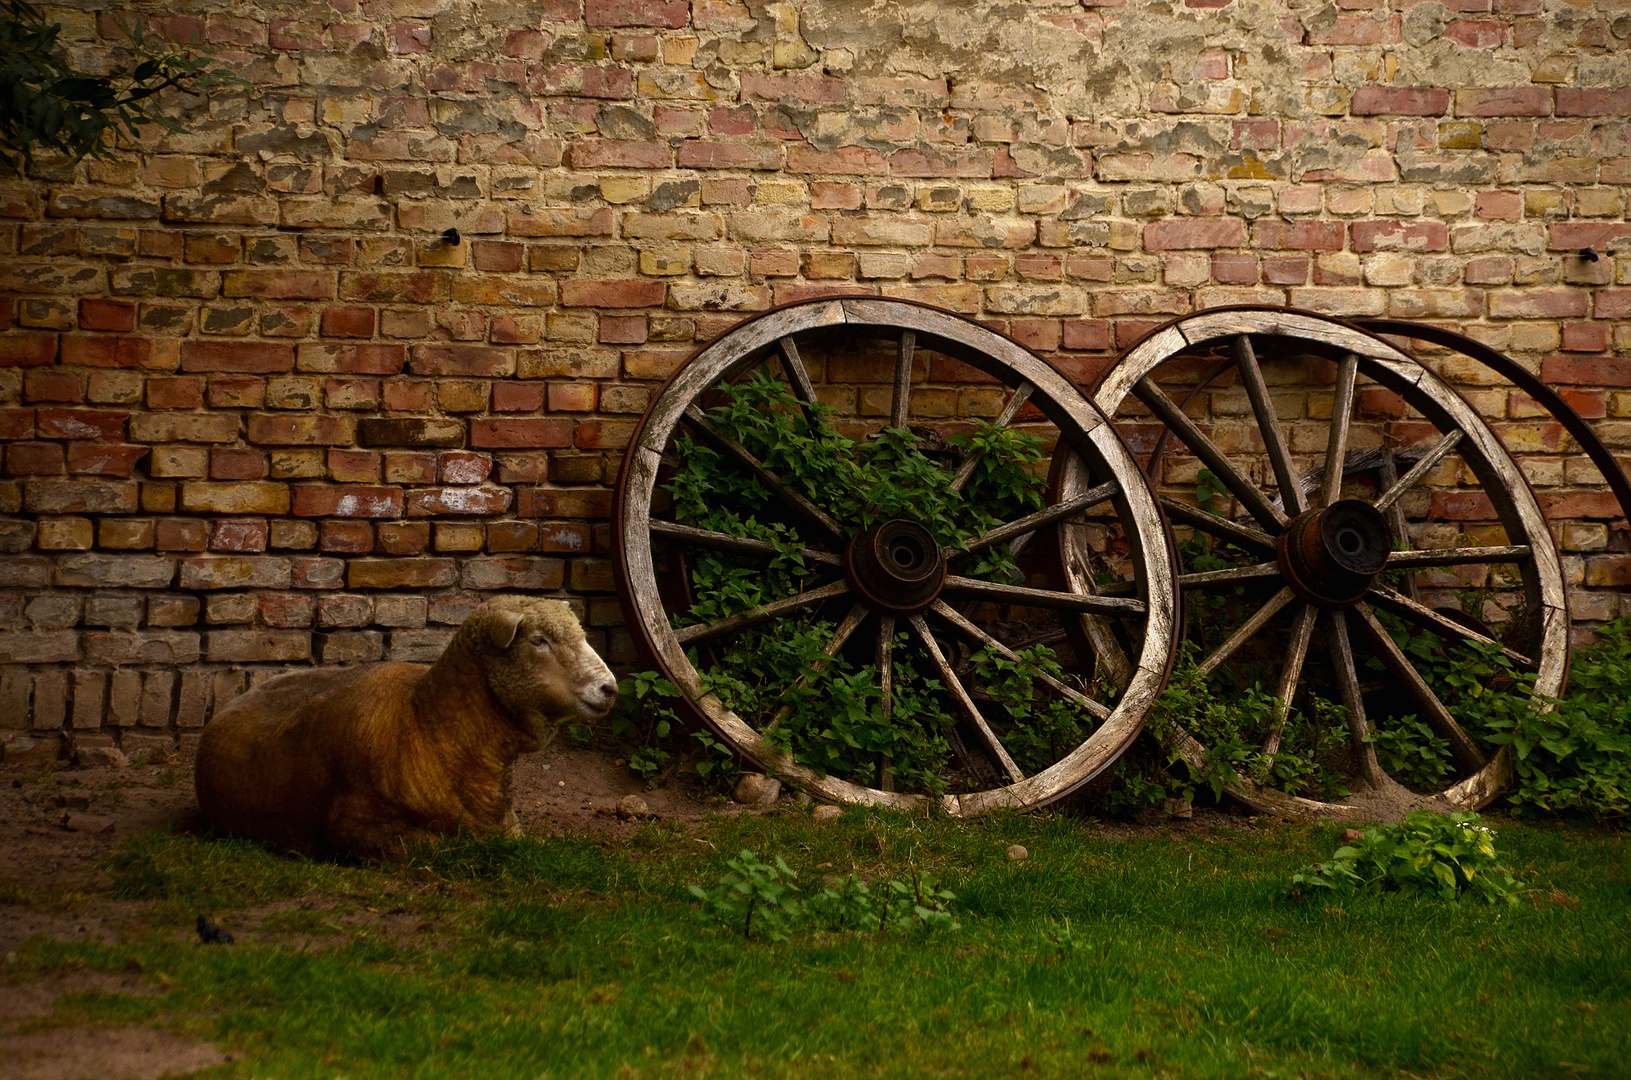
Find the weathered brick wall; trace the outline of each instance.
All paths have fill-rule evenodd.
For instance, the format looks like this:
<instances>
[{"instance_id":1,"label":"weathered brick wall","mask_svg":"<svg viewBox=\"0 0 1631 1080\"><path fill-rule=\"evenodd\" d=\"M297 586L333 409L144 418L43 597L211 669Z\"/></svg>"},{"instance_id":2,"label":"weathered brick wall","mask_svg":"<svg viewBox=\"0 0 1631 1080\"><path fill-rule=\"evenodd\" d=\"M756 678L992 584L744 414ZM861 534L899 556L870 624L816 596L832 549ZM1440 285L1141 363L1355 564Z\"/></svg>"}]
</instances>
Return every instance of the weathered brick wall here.
<instances>
[{"instance_id":1,"label":"weathered brick wall","mask_svg":"<svg viewBox=\"0 0 1631 1080\"><path fill-rule=\"evenodd\" d=\"M203 725L214 703L287 663L429 657L486 590L570 589L611 658L630 660L611 587L607 519L618 457L655 385L699 343L768 305L840 290L918 299L986 319L1090 382L1118 348L1168 316L1241 300L1441 321L1506 350L1567 392L1615 448L1631 446L1630 16L1621 0L1410 0L971 3L966 0L811 0L803 5L694 0L192 0L125 5L118 13L206 43L255 87L184 105L184 134L155 133L120 157L0 182L0 547L0 739L67 729L86 747L164 741ZM1519 448L1564 538L1578 616L1588 622L1621 614L1631 547L1596 474L1524 397L1436 357ZM117 18L89 2L51 8L78 65L95 69L122 40Z\"/></svg>"}]
</instances>

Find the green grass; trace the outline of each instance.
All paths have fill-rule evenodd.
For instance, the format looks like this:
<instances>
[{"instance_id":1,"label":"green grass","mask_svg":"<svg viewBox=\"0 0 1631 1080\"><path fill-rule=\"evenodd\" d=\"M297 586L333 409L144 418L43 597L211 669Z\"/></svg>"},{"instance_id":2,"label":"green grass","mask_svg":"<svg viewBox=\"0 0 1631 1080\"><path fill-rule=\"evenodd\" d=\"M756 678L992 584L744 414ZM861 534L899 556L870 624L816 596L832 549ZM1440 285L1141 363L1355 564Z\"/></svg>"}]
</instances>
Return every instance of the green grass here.
<instances>
[{"instance_id":1,"label":"green grass","mask_svg":"<svg viewBox=\"0 0 1631 1080\"><path fill-rule=\"evenodd\" d=\"M816 826L803 814L707 823L694 834L655 824L627 843L556 840L449 841L398 869L352 868L282 858L248 845L155 834L134 840L115 858L113 895L145 901L150 933L124 947L30 943L12 970L141 969L162 992L148 998L82 994L64 1002L53 1021L159 1022L217 1042L235 1056L217 1075L282 1077L1077 1076L1623 1076L1631 1049L1631 883L1620 833L1499 821L1498 851L1528 889L1517 908L1370 894L1297 905L1284 898L1288 875L1336 846L1335 828L1150 832L1117 839L1065 815L930 821L850 810L838 822ZM924 936L806 935L780 945L745 941L708 922L684 887L712 883L741 848L782 855L798 872L897 876L928 869L955 891L961 929ZM202 947L189 933L200 910L233 928L233 913L279 897L328 898L317 914L294 906L268 926L319 933L323 947L251 934L232 947ZM386 935L375 922L340 928L339 914L375 911L443 927L440 933ZM1031 858L1009 863L1004 849L1024 843Z\"/></svg>"}]
</instances>

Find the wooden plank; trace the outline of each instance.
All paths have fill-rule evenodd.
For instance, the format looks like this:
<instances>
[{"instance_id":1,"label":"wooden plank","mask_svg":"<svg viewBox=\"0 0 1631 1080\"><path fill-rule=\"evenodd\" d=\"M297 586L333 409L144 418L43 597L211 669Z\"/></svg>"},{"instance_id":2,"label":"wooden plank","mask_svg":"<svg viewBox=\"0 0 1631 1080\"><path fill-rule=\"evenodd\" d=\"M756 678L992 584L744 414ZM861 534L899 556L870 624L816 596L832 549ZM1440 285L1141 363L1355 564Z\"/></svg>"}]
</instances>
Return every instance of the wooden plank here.
<instances>
[{"instance_id":1,"label":"wooden plank","mask_svg":"<svg viewBox=\"0 0 1631 1080\"><path fill-rule=\"evenodd\" d=\"M1289 586L1280 590L1244 623L1223 643L1197 666L1202 674L1209 674L1224 662L1257 633L1283 608L1295 598Z\"/></svg>"},{"instance_id":2,"label":"wooden plank","mask_svg":"<svg viewBox=\"0 0 1631 1080\"><path fill-rule=\"evenodd\" d=\"M1397 501L1383 511L1395 541L1408 549L1411 543L1408 526L1402 507ZM1378 469L1378 481L1385 491L1397 484L1399 478L1394 450L1384 446L1381 450L1381 460ZM1417 585L1415 575L1406 575L1406 590L1413 600L1417 597Z\"/></svg>"},{"instance_id":3,"label":"wooden plank","mask_svg":"<svg viewBox=\"0 0 1631 1080\"><path fill-rule=\"evenodd\" d=\"M1355 395L1359 358L1356 354L1349 353L1339 362L1336 384L1334 389L1332 410L1321 495L1323 506L1329 506L1339 499L1344 469Z\"/></svg>"},{"instance_id":4,"label":"wooden plank","mask_svg":"<svg viewBox=\"0 0 1631 1080\"><path fill-rule=\"evenodd\" d=\"M948 692L979 733L998 762L1013 782L1023 781L1026 777L1002 745L942 652L921 615L909 616L909 624L933 662Z\"/></svg>"},{"instance_id":5,"label":"wooden plank","mask_svg":"<svg viewBox=\"0 0 1631 1080\"><path fill-rule=\"evenodd\" d=\"M1248 566L1183 574L1177 579L1180 590L1225 587L1253 580L1262 580L1281 577L1281 571L1278 563L1261 563Z\"/></svg>"},{"instance_id":6,"label":"wooden plank","mask_svg":"<svg viewBox=\"0 0 1631 1080\"><path fill-rule=\"evenodd\" d=\"M1185 503L1163 496L1160 500L1160 504L1170 518L1245 548L1254 548L1272 554L1276 549L1275 541L1270 535L1257 529L1234 522Z\"/></svg>"},{"instance_id":7,"label":"wooden plank","mask_svg":"<svg viewBox=\"0 0 1631 1080\"><path fill-rule=\"evenodd\" d=\"M1234 348L1237 366L1257 420L1276 479L1282 504L1288 516L1295 517L1307 508L1297 475L1293 468L1284 433L1263 377L1248 335L1242 334L1235 338Z\"/></svg>"},{"instance_id":8,"label":"wooden plank","mask_svg":"<svg viewBox=\"0 0 1631 1080\"><path fill-rule=\"evenodd\" d=\"M1018 657L1012 649L986 632L942 600L937 599L929 610L962 632L1008 660L1017 661ZM1110 709L1044 672L1038 672L1036 677L1056 693L1087 711L1099 719L1107 718L1111 713Z\"/></svg>"},{"instance_id":9,"label":"wooden plank","mask_svg":"<svg viewBox=\"0 0 1631 1080\"><path fill-rule=\"evenodd\" d=\"M1373 505L1380 512L1387 512L1461 441L1464 433L1458 429L1445 435L1401 477L1394 481Z\"/></svg>"},{"instance_id":10,"label":"wooden plank","mask_svg":"<svg viewBox=\"0 0 1631 1080\"><path fill-rule=\"evenodd\" d=\"M942 591L1005 604L1115 615L1141 615L1146 613L1147 605L1140 600L1107 597L1000 584L977 579L947 574L942 587Z\"/></svg>"},{"instance_id":11,"label":"wooden plank","mask_svg":"<svg viewBox=\"0 0 1631 1080\"><path fill-rule=\"evenodd\" d=\"M1369 592L1372 602L1435 633L1462 640L1497 646L1504 655L1524 669L1533 669L1534 663L1530 658L1507 647L1495 640L1453 620L1384 584L1374 583Z\"/></svg>"},{"instance_id":12,"label":"wooden plank","mask_svg":"<svg viewBox=\"0 0 1631 1080\"><path fill-rule=\"evenodd\" d=\"M693 404L685 410L686 419L711 443L737 460L790 509L822 529L833 541L844 541L843 532L832 518L801 494L787 486L748 450L707 419L700 408Z\"/></svg>"},{"instance_id":13,"label":"wooden plank","mask_svg":"<svg viewBox=\"0 0 1631 1080\"><path fill-rule=\"evenodd\" d=\"M1350 748L1359 762L1359 770L1363 779L1373 787L1381 786L1385 775L1378 762L1358 681L1354 655L1349 635L1346 611L1337 610L1332 615L1332 642L1333 662L1350 735Z\"/></svg>"},{"instance_id":14,"label":"wooden plank","mask_svg":"<svg viewBox=\"0 0 1631 1080\"><path fill-rule=\"evenodd\" d=\"M1320 611L1311 604L1305 604L1293 618L1293 628L1277 687L1275 715L1270 732L1262 747L1262 752L1267 755L1278 754L1284 730L1300 680L1312 633Z\"/></svg>"},{"instance_id":15,"label":"wooden plank","mask_svg":"<svg viewBox=\"0 0 1631 1080\"><path fill-rule=\"evenodd\" d=\"M824 657L812 663L808 672L802 674L794 681L793 688L805 686L809 678L823 672L872 610L865 602L857 601L836 628L828 643L823 648ZM773 727L785 721L792 713L792 705L783 705L765 727Z\"/></svg>"},{"instance_id":16,"label":"wooden plank","mask_svg":"<svg viewBox=\"0 0 1631 1080\"><path fill-rule=\"evenodd\" d=\"M1187 449L1203 462L1265 528L1276 531L1283 529L1288 520L1284 513L1270 503L1257 486L1242 475L1222 452L1162 390L1147 378L1135 385L1134 392L1174 433Z\"/></svg>"},{"instance_id":17,"label":"wooden plank","mask_svg":"<svg viewBox=\"0 0 1631 1080\"><path fill-rule=\"evenodd\" d=\"M1526 561L1534 555L1532 545L1520 544L1395 551L1390 553L1386 564L1389 569L1491 563L1513 563Z\"/></svg>"},{"instance_id":18,"label":"wooden plank","mask_svg":"<svg viewBox=\"0 0 1631 1080\"><path fill-rule=\"evenodd\" d=\"M892 722L893 708L893 664L892 655L896 621L895 616L886 614L881 616L875 650L875 665L878 671L880 694L880 710L883 723L887 726ZM884 754L880 769L880 787L889 792L894 789L891 757Z\"/></svg>"},{"instance_id":19,"label":"wooden plank","mask_svg":"<svg viewBox=\"0 0 1631 1080\"><path fill-rule=\"evenodd\" d=\"M916 332L908 329L902 331L898 348L891 405L891 427L903 430L908 428L912 372L916 342Z\"/></svg>"},{"instance_id":20,"label":"wooden plank","mask_svg":"<svg viewBox=\"0 0 1631 1080\"><path fill-rule=\"evenodd\" d=\"M948 548L944 553L947 558L979 551L1023 534L1030 533L1106 501L1121 491L1119 482L1111 480L1086 492L998 527L968 542L964 548Z\"/></svg>"},{"instance_id":21,"label":"wooden plank","mask_svg":"<svg viewBox=\"0 0 1631 1080\"><path fill-rule=\"evenodd\" d=\"M649 524L651 533L700 547L773 557L780 553L776 546L768 542L701 529L676 523L653 519ZM798 553L807 562L833 566L841 565L840 557L832 553L805 548Z\"/></svg>"},{"instance_id":22,"label":"wooden plank","mask_svg":"<svg viewBox=\"0 0 1631 1080\"><path fill-rule=\"evenodd\" d=\"M807 369L803 362L794 337L788 334L779 340L779 345L783 366L793 394L804 405L813 404L816 400L816 394Z\"/></svg>"},{"instance_id":23,"label":"wooden plank","mask_svg":"<svg viewBox=\"0 0 1631 1080\"><path fill-rule=\"evenodd\" d=\"M1012 394L1002 410L992 423L993 427L1001 429L1008 427L1029 398L1034 389L1030 382L1024 381ZM950 485L952 491L960 492L971 477L973 472L984 455L983 448L976 448L964 459Z\"/></svg>"},{"instance_id":24,"label":"wooden plank","mask_svg":"<svg viewBox=\"0 0 1631 1080\"><path fill-rule=\"evenodd\" d=\"M839 581L722 619L713 623L685 627L675 632L674 637L681 646L707 640L822 603L830 599L847 594L849 590L848 582Z\"/></svg>"},{"instance_id":25,"label":"wooden plank","mask_svg":"<svg viewBox=\"0 0 1631 1080\"><path fill-rule=\"evenodd\" d=\"M1470 772L1482 769L1487 762L1484 755L1467 735L1375 616L1374 612L1364 603L1357 603L1350 609L1356 616L1362 629L1366 631L1383 663L1395 676L1421 709L1424 719L1449 743L1452 755L1461 767Z\"/></svg>"}]
</instances>

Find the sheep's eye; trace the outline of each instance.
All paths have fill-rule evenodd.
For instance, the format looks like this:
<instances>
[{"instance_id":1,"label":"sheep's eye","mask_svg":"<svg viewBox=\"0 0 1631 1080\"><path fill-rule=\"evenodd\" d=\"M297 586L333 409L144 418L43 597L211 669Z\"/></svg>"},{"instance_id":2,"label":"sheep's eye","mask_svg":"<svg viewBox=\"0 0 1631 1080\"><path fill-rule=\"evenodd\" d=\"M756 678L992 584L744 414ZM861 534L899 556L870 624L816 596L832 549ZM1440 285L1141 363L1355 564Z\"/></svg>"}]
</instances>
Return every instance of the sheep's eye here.
<instances>
[{"instance_id":1,"label":"sheep's eye","mask_svg":"<svg viewBox=\"0 0 1631 1080\"><path fill-rule=\"evenodd\" d=\"M530 638L531 642L536 648L547 651L550 647L551 643L547 636L537 635Z\"/></svg>"}]
</instances>

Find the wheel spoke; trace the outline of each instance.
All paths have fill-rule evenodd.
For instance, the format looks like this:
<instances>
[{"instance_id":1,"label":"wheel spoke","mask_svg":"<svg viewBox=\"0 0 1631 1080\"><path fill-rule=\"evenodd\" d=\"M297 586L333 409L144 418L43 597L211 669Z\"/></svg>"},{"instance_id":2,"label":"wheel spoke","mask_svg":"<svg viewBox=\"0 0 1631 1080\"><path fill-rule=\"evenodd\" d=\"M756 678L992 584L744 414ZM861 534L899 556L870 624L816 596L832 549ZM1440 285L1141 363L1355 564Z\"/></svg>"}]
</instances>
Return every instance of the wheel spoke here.
<instances>
[{"instance_id":1,"label":"wheel spoke","mask_svg":"<svg viewBox=\"0 0 1631 1080\"><path fill-rule=\"evenodd\" d=\"M1367 605L1358 602L1352 609L1358 615L1361 625L1376 646L1384 664L1401 682L1421 709L1427 722L1450 744L1451 753L1461 767L1470 772L1480 769L1487 763L1485 757L1460 726L1403 652Z\"/></svg>"},{"instance_id":2,"label":"wheel spoke","mask_svg":"<svg viewBox=\"0 0 1631 1080\"><path fill-rule=\"evenodd\" d=\"M1279 564L1270 562L1221 570L1198 572L1180 575L1178 579L1179 589L1213 588L1229 586L1243 582L1281 576Z\"/></svg>"},{"instance_id":3,"label":"wheel spoke","mask_svg":"<svg viewBox=\"0 0 1631 1080\"><path fill-rule=\"evenodd\" d=\"M652 534L668 537L694 546L741 553L774 556L780 554L780 549L770 542L701 529L656 519L649 522ZM833 566L842 564L838 555L811 549L802 549L799 553L804 561Z\"/></svg>"},{"instance_id":4,"label":"wheel spoke","mask_svg":"<svg viewBox=\"0 0 1631 1080\"><path fill-rule=\"evenodd\" d=\"M1290 587L1284 587L1260 608L1223 643L1197 666L1201 674L1209 674L1236 652L1283 608L1294 600L1294 595Z\"/></svg>"},{"instance_id":5,"label":"wheel spoke","mask_svg":"<svg viewBox=\"0 0 1631 1080\"><path fill-rule=\"evenodd\" d=\"M1287 516L1296 516L1306 509L1306 503L1289 455L1282 428L1265 383L1249 337L1243 333L1234 339L1236 363L1260 428L1279 488L1281 501Z\"/></svg>"},{"instance_id":6,"label":"wheel spoke","mask_svg":"<svg viewBox=\"0 0 1631 1080\"><path fill-rule=\"evenodd\" d=\"M995 758L1014 783L1026 778L996 736L950 665L921 615L914 615L909 617L909 624L935 665L947 690L980 734Z\"/></svg>"},{"instance_id":7,"label":"wheel spoke","mask_svg":"<svg viewBox=\"0 0 1631 1080\"><path fill-rule=\"evenodd\" d=\"M1134 392L1225 485L1261 525L1277 532L1287 524L1287 516L1268 501L1259 488L1243 476L1215 445L1165 393L1147 377L1135 384Z\"/></svg>"},{"instance_id":8,"label":"wheel spoke","mask_svg":"<svg viewBox=\"0 0 1631 1080\"><path fill-rule=\"evenodd\" d=\"M1530 558L1533 549L1528 545L1507 545L1503 546L1469 547L1438 549L1424 549L1391 552L1386 563L1389 569L1408 567L1431 567L1468 564L1517 562Z\"/></svg>"},{"instance_id":9,"label":"wheel spoke","mask_svg":"<svg viewBox=\"0 0 1631 1080\"><path fill-rule=\"evenodd\" d=\"M1292 633L1277 689L1277 701L1272 728L1262 747L1262 752L1268 756L1278 753L1284 729L1301 676L1311 637L1320 610L1312 605L1306 603L1294 617Z\"/></svg>"},{"instance_id":10,"label":"wheel spoke","mask_svg":"<svg viewBox=\"0 0 1631 1080\"><path fill-rule=\"evenodd\" d=\"M1275 540L1266 533L1207 512L1197 507L1162 496L1159 501L1170 518L1242 547L1253 548L1271 553L1275 551Z\"/></svg>"},{"instance_id":11,"label":"wheel spoke","mask_svg":"<svg viewBox=\"0 0 1631 1080\"><path fill-rule=\"evenodd\" d=\"M1400 478L1390 486L1373 504L1378 511L1386 512L1390 508L1448 454L1463 439L1463 431L1455 430L1446 434Z\"/></svg>"},{"instance_id":12,"label":"wheel spoke","mask_svg":"<svg viewBox=\"0 0 1631 1080\"><path fill-rule=\"evenodd\" d=\"M1523 668L1532 669L1535 665L1530 658L1507 647L1495 640L1455 621L1395 590L1381 584L1373 584L1369 595L1376 604L1433 632L1462 640L1497 646L1504 655Z\"/></svg>"},{"instance_id":13,"label":"wheel spoke","mask_svg":"<svg viewBox=\"0 0 1631 1080\"><path fill-rule=\"evenodd\" d=\"M1397 541L1408 549L1410 544L1407 521L1401 505L1396 501L1383 511ZM1391 448L1384 446L1381 450L1381 459L1378 471L1378 478L1385 491L1391 489L1398 481L1398 476L1395 455ZM1418 591L1414 575L1407 575L1406 588L1412 599L1417 598Z\"/></svg>"},{"instance_id":14,"label":"wheel spoke","mask_svg":"<svg viewBox=\"0 0 1631 1080\"><path fill-rule=\"evenodd\" d=\"M807 369L798 350L795 339L791 335L782 337L779 341L780 354L785 374L794 395L802 405L809 406L816 401L815 391Z\"/></svg>"},{"instance_id":15,"label":"wheel spoke","mask_svg":"<svg viewBox=\"0 0 1631 1080\"><path fill-rule=\"evenodd\" d=\"M805 686L809 678L824 671L871 611L870 606L857 601L835 629L831 639L823 649L824 659L813 661L808 670L796 678L790 689ZM794 707L790 704L784 704L766 726L778 725L791 715Z\"/></svg>"},{"instance_id":16,"label":"wheel spoke","mask_svg":"<svg viewBox=\"0 0 1631 1080\"><path fill-rule=\"evenodd\" d=\"M839 581L707 624L688 626L675 632L675 637L682 646L710 639L822 603L830 599L847 594L850 590L847 582Z\"/></svg>"},{"instance_id":17,"label":"wheel spoke","mask_svg":"<svg viewBox=\"0 0 1631 1080\"><path fill-rule=\"evenodd\" d=\"M1013 421L1034 390L1034 386L1027 380L1020 384L991 425L996 428L1004 430ZM970 452L960 466L950 485L952 491L960 492L972 475L977 465L984 455L983 449L977 448Z\"/></svg>"},{"instance_id":18,"label":"wheel spoke","mask_svg":"<svg viewBox=\"0 0 1631 1080\"><path fill-rule=\"evenodd\" d=\"M1069 592L1013 586L949 574L943 582L943 591L1006 604L1102 614L1127 615L1141 615L1147 612L1147 605L1141 600L1078 594Z\"/></svg>"},{"instance_id":19,"label":"wheel spoke","mask_svg":"<svg viewBox=\"0 0 1631 1080\"><path fill-rule=\"evenodd\" d=\"M976 552L1064 519L1109 499L1120 491L1119 484L1113 480L1095 487L1080 495L998 527L968 542L962 549L946 549L945 555L948 559L961 555Z\"/></svg>"},{"instance_id":20,"label":"wheel spoke","mask_svg":"<svg viewBox=\"0 0 1631 1080\"><path fill-rule=\"evenodd\" d=\"M1332 406L1331 424L1325 462L1322 490L1322 505L1329 506L1340 497L1356 383L1359 357L1355 354L1347 353L1339 364Z\"/></svg>"},{"instance_id":21,"label":"wheel spoke","mask_svg":"<svg viewBox=\"0 0 1631 1080\"><path fill-rule=\"evenodd\" d=\"M1350 745L1358 761L1360 773L1366 782L1373 787L1381 786L1384 774L1378 762L1359 686L1345 611L1337 610L1332 617L1332 650L1336 676L1350 734Z\"/></svg>"},{"instance_id":22,"label":"wheel spoke","mask_svg":"<svg viewBox=\"0 0 1631 1080\"><path fill-rule=\"evenodd\" d=\"M833 540L841 542L844 538L839 527L832 518L802 495L787 486L748 450L708 420L699 407L693 403L685 409L686 419L714 445L736 459L765 486L791 509L819 527Z\"/></svg>"},{"instance_id":23,"label":"wheel spoke","mask_svg":"<svg viewBox=\"0 0 1631 1080\"><path fill-rule=\"evenodd\" d=\"M937 599L929 610L961 632L986 646L990 650L1011 661L1017 661L1018 657L1013 650L986 632L942 600ZM1037 674L1038 679L1061 696L1086 710L1099 719L1106 719L1112 713L1109 708L1089 698L1084 694L1040 670Z\"/></svg>"},{"instance_id":24,"label":"wheel spoke","mask_svg":"<svg viewBox=\"0 0 1631 1080\"><path fill-rule=\"evenodd\" d=\"M884 725L888 726L892 722L893 699L893 664L892 655L896 621L894 615L882 615L875 649L875 662L878 672L880 692L880 711ZM893 791L892 758L886 754L883 758L880 770L880 786L882 790Z\"/></svg>"},{"instance_id":25,"label":"wheel spoke","mask_svg":"<svg viewBox=\"0 0 1631 1080\"><path fill-rule=\"evenodd\" d=\"M891 427L904 430L908 427L911 382L916 336L914 330L904 330L900 338L891 404Z\"/></svg>"}]
</instances>

